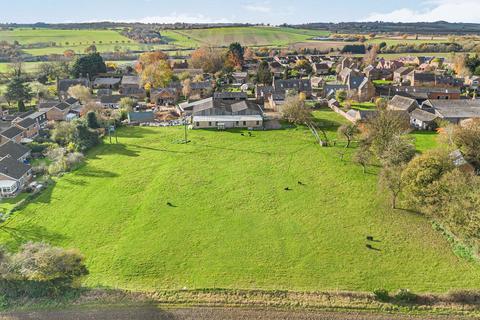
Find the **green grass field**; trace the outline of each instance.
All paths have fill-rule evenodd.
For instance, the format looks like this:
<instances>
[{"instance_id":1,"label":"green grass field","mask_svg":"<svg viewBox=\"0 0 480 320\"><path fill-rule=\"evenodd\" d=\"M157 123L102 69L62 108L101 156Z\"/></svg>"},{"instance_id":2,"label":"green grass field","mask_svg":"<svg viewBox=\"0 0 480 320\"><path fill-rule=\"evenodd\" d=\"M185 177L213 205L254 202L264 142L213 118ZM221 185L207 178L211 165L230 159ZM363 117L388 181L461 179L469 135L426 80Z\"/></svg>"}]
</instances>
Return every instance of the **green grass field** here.
<instances>
[{"instance_id":1,"label":"green grass field","mask_svg":"<svg viewBox=\"0 0 480 320\"><path fill-rule=\"evenodd\" d=\"M328 35L328 32L320 30L311 30L287 28L267 27L229 27L227 28L193 29L189 30L176 30L164 31L161 33L174 41L172 42L181 46L194 47L203 45L226 46L233 42L239 42L245 46L284 46L308 40L315 36L323 36Z\"/></svg>"},{"instance_id":2,"label":"green grass field","mask_svg":"<svg viewBox=\"0 0 480 320\"><path fill-rule=\"evenodd\" d=\"M350 162L352 149L343 163L338 157L342 146L322 148L315 144L311 133L303 128L274 131L254 132L254 137L241 136L239 131L189 131L191 143L187 145L174 143L183 137L183 128L157 128L133 127L119 130L119 144L106 143L91 152L84 167L59 179L55 186L46 191L33 203L16 213L9 226L16 230L17 238L0 232L0 241L13 249L26 240L44 240L60 246L78 248L86 255L90 274L85 283L90 286L103 286L141 290L195 288L227 288L311 290L332 290L337 289L370 291L376 288L408 288L417 292L442 292L456 288L478 288L480 284L480 266L463 260L454 255L446 240L434 230L425 218L402 210L392 211L377 189L377 168L370 167L367 174L362 174L362 169ZM331 138L336 137L336 127L345 120L328 109L314 112ZM422 149L433 145L434 135L420 135L418 140ZM379 251L367 250L365 237L370 235L379 241L372 244ZM293 191L283 191L288 185Z\"/></svg>"},{"instance_id":3,"label":"green grass field","mask_svg":"<svg viewBox=\"0 0 480 320\"><path fill-rule=\"evenodd\" d=\"M166 50L180 50L188 48L194 48L204 45L227 46L232 42L238 41L246 46L284 46L308 40L314 36L325 36L328 32L299 29L270 27L233 27L229 28L195 29L189 30L165 30L161 32L168 44L158 45L148 45L138 43L123 36L115 30L69 30L18 28L11 31L0 31L0 41L6 41L10 42L17 41L22 45L40 43L55 42L57 46L25 49L26 53L36 56L54 54L61 54L69 48L77 53L83 53L88 46L95 44L99 52L111 52L118 48L123 51L128 50L136 50L147 51L155 49Z\"/></svg>"},{"instance_id":4,"label":"green grass field","mask_svg":"<svg viewBox=\"0 0 480 320\"><path fill-rule=\"evenodd\" d=\"M22 63L23 71L29 73L37 71L38 65L41 63L39 62L24 62ZM0 63L0 73L3 73L11 71L11 63Z\"/></svg>"},{"instance_id":5,"label":"green grass field","mask_svg":"<svg viewBox=\"0 0 480 320\"><path fill-rule=\"evenodd\" d=\"M16 40L22 45L38 43L54 42L59 46L66 45L67 41L71 45L83 44L88 45L94 43L109 43L118 41L120 42L124 41L127 42L131 40L123 36L118 32L113 30L75 30L47 29L39 28L35 29L29 28L18 28L11 31L0 31L0 41L5 41L12 42Z\"/></svg>"}]
</instances>

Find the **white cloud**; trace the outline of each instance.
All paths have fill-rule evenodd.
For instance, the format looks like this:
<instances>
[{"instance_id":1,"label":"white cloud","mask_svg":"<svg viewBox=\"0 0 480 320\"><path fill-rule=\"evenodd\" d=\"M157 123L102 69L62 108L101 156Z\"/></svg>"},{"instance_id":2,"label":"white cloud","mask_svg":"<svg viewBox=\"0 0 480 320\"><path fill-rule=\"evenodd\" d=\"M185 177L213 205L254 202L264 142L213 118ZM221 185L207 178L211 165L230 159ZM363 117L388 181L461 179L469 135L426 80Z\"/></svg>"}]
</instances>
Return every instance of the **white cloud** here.
<instances>
[{"instance_id":1,"label":"white cloud","mask_svg":"<svg viewBox=\"0 0 480 320\"><path fill-rule=\"evenodd\" d=\"M432 0L430 1L424 1L419 3L420 9L401 8L387 13L374 12L367 17L362 21L377 21L400 22L433 22L437 21L460 22L468 22L479 23L480 1L478 0Z\"/></svg>"},{"instance_id":2,"label":"white cloud","mask_svg":"<svg viewBox=\"0 0 480 320\"><path fill-rule=\"evenodd\" d=\"M272 8L265 3L263 4L252 4L244 5L243 8L249 11L260 13L270 13L272 10Z\"/></svg>"},{"instance_id":3,"label":"white cloud","mask_svg":"<svg viewBox=\"0 0 480 320\"><path fill-rule=\"evenodd\" d=\"M144 17L139 19L124 21L122 22L129 22L152 23L160 23L171 24L180 22L183 23L230 23L231 21L225 18L217 19L200 14L196 14L194 15L186 13L178 14L175 12L171 14L164 16L152 16Z\"/></svg>"}]
</instances>

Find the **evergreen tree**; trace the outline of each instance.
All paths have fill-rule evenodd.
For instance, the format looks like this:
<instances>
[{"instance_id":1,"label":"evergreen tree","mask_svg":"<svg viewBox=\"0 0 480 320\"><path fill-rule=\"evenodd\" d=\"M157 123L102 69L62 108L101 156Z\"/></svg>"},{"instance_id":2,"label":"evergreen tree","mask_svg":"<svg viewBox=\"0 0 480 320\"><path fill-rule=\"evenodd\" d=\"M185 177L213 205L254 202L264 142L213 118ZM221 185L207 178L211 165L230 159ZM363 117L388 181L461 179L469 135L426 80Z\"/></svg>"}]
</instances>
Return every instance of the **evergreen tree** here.
<instances>
[{"instance_id":1,"label":"evergreen tree","mask_svg":"<svg viewBox=\"0 0 480 320\"><path fill-rule=\"evenodd\" d=\"M32 93L30 87L24 78L19 76L14 76L7 85L7 89L5 95L5 99L10 102L18 102L18 107L21 112L25 111L25 101L30 101L32 98Z\"/></svg>"},{"instance_id":2,"label":"evergreen tree","mask_svg":"<svg viewBox=\"0 0 480 320\"><path fill-rule=\"evenodd\" d=\"M99 53L94 53L78 58L74 63L72 69L72 76L77 78L81 76L86 77L87 75L91 78L101 73L105 73L107 70L106 65L103 59Z\"/></svg>"},{"instance_id":3,"label":"evergreen tree","mask_svg":"<svg viewBox=\"0 0 480 320\"><path fill-rule=\"evenodd\" d=\"M87 113L87 126L92 129L96 129L100 127L98 123L97 118L95 112L91 111Z\"/></svg>"},{"instance_id":4,"label":"evergreen tree","mask_svg":"<svg viewBox=\"0 0 480 320\"><path fill-rule=\"evenodd\" d=\"M260 83L267 85L267 84L271 84L273 75L272 74L269 67L268 62L264 61L262 61L259 66L258 70L257 71L257 81Z\"/></svg>"}]
</instances>

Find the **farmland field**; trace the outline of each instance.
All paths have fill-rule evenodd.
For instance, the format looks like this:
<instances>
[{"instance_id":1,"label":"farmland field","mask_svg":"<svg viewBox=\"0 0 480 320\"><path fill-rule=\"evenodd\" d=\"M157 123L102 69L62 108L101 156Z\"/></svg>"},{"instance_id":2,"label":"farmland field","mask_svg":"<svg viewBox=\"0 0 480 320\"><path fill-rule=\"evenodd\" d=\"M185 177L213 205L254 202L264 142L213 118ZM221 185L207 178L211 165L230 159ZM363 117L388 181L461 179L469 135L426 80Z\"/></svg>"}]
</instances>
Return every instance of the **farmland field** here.
<instances>
[{"instance_id":1,"label":"farmland field","mask_svg":"<svg viewBox=\"0 0 480 320\"><path fill-rule=\"evenodd\" d=\"M456 288L478 288L480 284L480 266L456 257L445 239L423 217L401 210L392 211L377 190L377 168L371 166L364 175L361 168L351 163L351 149L342 163L337 154L344 146L320 148L305 128L294 128L285 130L254 132L253 137L241 136L239 131L189 131L189 145L174 143L183 137L182 128L157 128L133 127L119 130L119 144L106 143L91 151L86 166L61 178L23 210L16 212L9 226L15 231L15 237L1 232L0 241L12 249L29 240L44 240L57 245L78 249L86 256L90 273L85 284L141 290L196 288L224 288L314 290L330 290L337 289L371 291L376 288L398 289L407 288L420 292L442 292ZM332 138L336 137L336 127L344 120L330 110L322 110L314 113ZM419 135L420 151L431 146L435 137ZM377 250L367 250L365 238L368 234L379 240L373 245Z\"/></svg>"},{"instance_id":2,"label":"farmland field","mask_svg":"<svg viewBox=\"0 0 480 320\"><path fill-rule=\"evenodd\" d=\"M4 30L0 31L0 41L6 41L10 42L17 41L22 45L38 43L54 42L59 46L66 45L67 41L70 45L83 44L102 43L100 42L109 43L119 41L119 42L123 41L127 42L131 40L123 36L119 33L113 30L74 30L46 29L19 28L11 31L6 31Z\"/></svg>"},{"instance_id":3,"label":"farmland field","mask_svg":"<svg viewBox=\"0 0 480 320\"><path fill-rule=\"evenodd\" d=\"M307 40L315 36L324 36L329 34L325 31L321 31L287 28L265 27L230 27L228 28L194 29L188 30L172 30L167 33L163 33L181 45L190 47L203 45L226 46L233 42L239 42L243 45L248 46L284 46Z\"/></svg>"}]
</instances>

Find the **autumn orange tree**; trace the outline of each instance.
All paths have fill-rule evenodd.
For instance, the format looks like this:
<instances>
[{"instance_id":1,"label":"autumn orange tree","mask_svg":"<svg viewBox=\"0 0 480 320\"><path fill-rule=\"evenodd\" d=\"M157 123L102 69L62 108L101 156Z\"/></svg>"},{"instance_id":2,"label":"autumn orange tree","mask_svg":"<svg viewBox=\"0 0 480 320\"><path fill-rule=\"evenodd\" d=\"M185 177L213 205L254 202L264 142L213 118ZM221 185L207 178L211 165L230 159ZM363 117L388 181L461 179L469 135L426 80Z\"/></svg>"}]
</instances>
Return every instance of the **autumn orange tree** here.
<instances>
[{"instance_id":1,"label":"autumn orange tree","mask_svg":"<svg viewBox=\"0 0 480 320\"><path fill-rule=\"evenodd\" d=\"M161 51L155 51L151 52L146 52L140 55L138 62L136 65L136 72L141 73L143 69L147 67L149 65L156 63L160 61L165 61L168 59L168 55Z\"/></svg>"},{"instance_id":2,"label":"autumn orange tree","mask_svg":"<svg viewBox=\"0 0 480 320\"><path fill-rule=\"evenodd\" d=\"M139 58L139 60L136 66L136 70L139 74L142 83L145 88L151 88L164 87L168 85L171 81L173 77L173 72L170 65L167 60L168 56L164 52L160 51L155 51L153 52L147 52L142 54Z\"/></svg>"},{"instance_id":3,"label":"autumn orange tree","mask_svg":"<svg viewBox=\"0 0 480 320\"><path fill-rule=\"evenodd\" d=\"M173 76L173 72L168 62L164 60L160 60L149 64L143 67L143 69L140 74L141 81L143 85L152 88L166 87L172 80Z\"/></svg>"},{"instance_id":4,"label":"autumn orange tree","mask_svg":"<svg viewBox=\"0 0 480 320\"><path fill-rule=\"evenodd\" d=\"M225 52L222 50L209 47L201 47L193 52L191 56L191 65L195 68L203 69L204 72L209 73L215 73L221 70L223 67L225 59Z\"/></svg>"}]
</instances>

